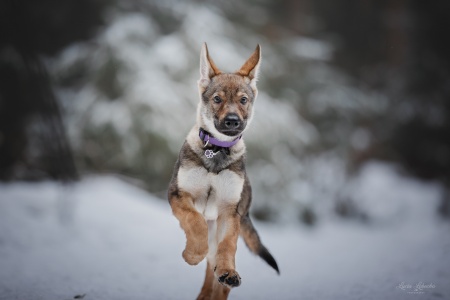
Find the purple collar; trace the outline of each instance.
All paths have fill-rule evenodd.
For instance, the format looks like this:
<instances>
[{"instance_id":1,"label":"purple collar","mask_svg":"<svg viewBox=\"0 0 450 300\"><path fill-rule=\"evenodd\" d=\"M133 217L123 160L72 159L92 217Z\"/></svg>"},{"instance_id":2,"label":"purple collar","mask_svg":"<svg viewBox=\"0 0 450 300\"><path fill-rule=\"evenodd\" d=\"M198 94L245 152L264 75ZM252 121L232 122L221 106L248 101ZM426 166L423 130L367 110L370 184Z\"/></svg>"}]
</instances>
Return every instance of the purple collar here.
<instances>
[{"instance_id":1,"label":"purple collar","mask_svg":"<svg viewBox=\"0 0 450 300\"><path fill-rule=\"evenodd\" d=\"M230 142L225 141L221 141L217 139L212 136L206 131L204 129L200 128L199 132L199 136L202 141L205 142L205 146L209 144L217 146L224 148L229 148L235 145L242 137L242 135L241 135L232 141Z\"/></svg>"}]
</instances>

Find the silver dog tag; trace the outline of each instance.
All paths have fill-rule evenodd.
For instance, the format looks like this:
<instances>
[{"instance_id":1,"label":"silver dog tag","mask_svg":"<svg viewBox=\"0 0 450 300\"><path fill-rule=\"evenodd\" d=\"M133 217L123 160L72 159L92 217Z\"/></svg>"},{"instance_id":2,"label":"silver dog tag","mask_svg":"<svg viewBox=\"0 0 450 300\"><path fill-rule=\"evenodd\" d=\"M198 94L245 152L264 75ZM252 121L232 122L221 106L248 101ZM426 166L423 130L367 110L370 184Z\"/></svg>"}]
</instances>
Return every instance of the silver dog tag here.
<instances>
[{"instance_id":1,"label":"silver dog tag","mask_svg":"<svg viewBox=\"0 0 450 300\"><path fill-rule=\"evenodd\" d=\"M210 159L214 157L219 151L218 150L215 154L212 150L208 149L207 151L206 149L204 153L206 157Z\"/></svg>"}]
</instances>

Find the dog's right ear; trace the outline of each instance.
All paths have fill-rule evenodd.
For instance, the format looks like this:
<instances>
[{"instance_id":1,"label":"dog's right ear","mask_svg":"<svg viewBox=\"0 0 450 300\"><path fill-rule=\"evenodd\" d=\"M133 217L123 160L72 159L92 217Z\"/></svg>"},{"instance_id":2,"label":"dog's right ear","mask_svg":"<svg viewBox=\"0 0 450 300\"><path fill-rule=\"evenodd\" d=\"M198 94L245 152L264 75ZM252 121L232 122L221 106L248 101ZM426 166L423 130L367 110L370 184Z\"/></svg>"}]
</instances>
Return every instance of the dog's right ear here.
<instances>
[{"instance_id":1,"label":"dog's right ear","mask_svg":"<svg viewBox=\"0 0 450 300\"><path fill-rule=\"evenodd\" d=\"M211 58L210 58L208 50L206 43L204 43L201 50L200 61L200 78L198 82L200 88L205 88L209 85L211 78L222 73L217 67Z\"/></svg>"}]
</instances>

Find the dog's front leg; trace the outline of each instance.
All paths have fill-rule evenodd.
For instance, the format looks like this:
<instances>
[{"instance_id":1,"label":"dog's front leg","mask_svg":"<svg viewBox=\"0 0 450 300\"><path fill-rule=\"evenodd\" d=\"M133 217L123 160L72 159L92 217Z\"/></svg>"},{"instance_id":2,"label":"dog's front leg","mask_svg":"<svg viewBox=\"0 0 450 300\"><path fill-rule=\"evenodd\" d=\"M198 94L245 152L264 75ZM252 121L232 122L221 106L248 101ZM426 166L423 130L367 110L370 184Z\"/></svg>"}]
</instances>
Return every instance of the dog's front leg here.
<instances>
[{"instance_id":1,"label":"dog's front leg","mask_svg":"<svg viewBox=\"0 0 450 300\"><path fill-rule=\"evenodd\" d=\"M239 275L235 270L235 257L240 228L240 217L236 209L236 205L231 205L221 210L217 221L218 246L216 254L216 266L214 270L215 275L219 282L229 288L240 286L241 280Z\"/></svg>"},{"instance_id":2,"label":"dog's front leg","mask_svg":"<svg viewBox=\"0 0 450 300\"><path fill-rule=\"evenodd\" d=\"M175 196L171 197L170 204L174 215L179 221L182 228L185 232L187 241L185 249L182 255L186 262L191 265L196 265L204 259L208 251L208 229L206 221L202 215L194 208L191 194L184 192L180 192Z\"/></svg>"}]
</instances>

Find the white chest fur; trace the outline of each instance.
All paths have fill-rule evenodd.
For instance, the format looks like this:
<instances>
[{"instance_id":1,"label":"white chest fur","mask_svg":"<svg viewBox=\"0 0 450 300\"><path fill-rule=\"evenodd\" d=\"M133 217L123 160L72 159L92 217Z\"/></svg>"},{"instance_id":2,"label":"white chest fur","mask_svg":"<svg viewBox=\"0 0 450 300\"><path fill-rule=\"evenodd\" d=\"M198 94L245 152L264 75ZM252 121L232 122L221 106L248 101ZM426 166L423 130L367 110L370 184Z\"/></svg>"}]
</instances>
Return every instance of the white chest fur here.
<instances>
[{"instance_id":1,"label":"white chest fur","mask_svg":"<svg viewBox=\"0 0 450 300\"><path fill-rule=\"evenodd\" d=\"M234 172L229 170L222 170L219 174L209 173L204 167L181 167L178 172L178 188L191 194L194 199L194 205L197 210L204 215L205 219L210 220L216 220L221 209L231 204L236 204L239 202L245 179Z\"/></svg>"}]
</instances>

